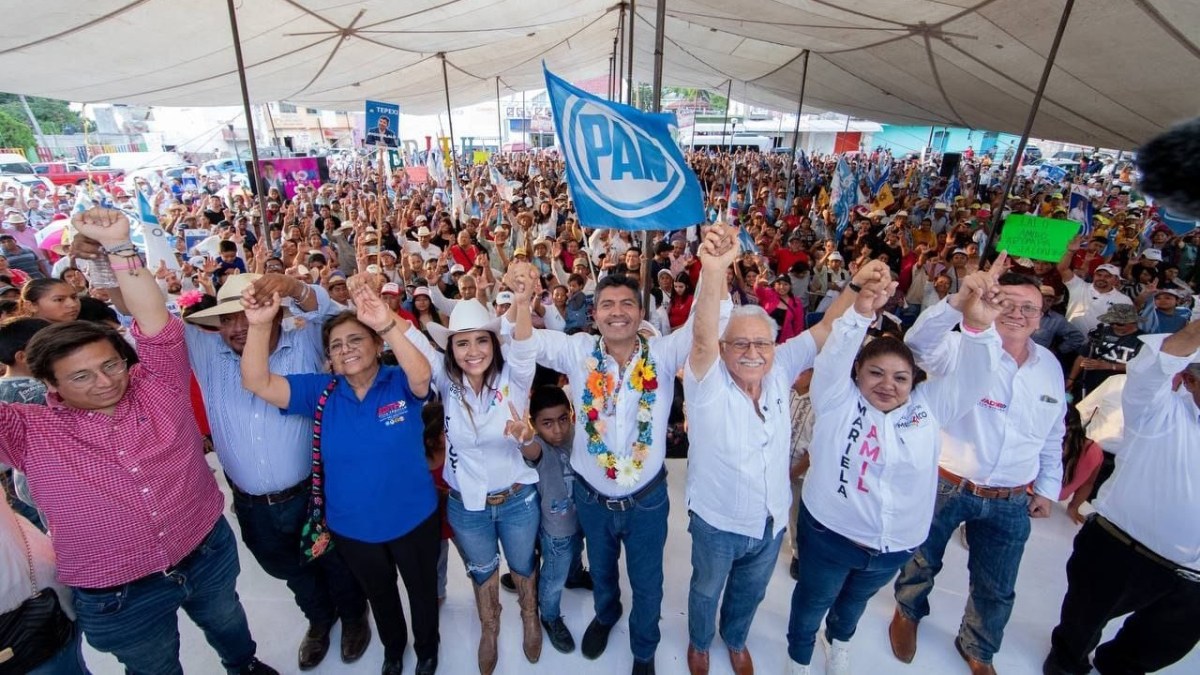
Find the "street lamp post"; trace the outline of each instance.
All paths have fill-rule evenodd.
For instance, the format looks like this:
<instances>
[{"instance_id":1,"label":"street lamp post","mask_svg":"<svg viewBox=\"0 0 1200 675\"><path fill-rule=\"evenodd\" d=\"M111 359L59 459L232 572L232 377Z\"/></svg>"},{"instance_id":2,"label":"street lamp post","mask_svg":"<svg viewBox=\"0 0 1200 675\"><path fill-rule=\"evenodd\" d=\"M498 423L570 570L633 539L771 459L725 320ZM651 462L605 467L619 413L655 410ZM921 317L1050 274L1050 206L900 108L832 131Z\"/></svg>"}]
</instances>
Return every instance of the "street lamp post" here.
<instances>
[{"instance_id":1,"label":"street lamp post","mask_svg":"<svg viewBox=\"0 0 1200 675\"><path fill-rule=\"evenodd\" d=\"M735 117L730 119L730 130L729 147L729 151L732 155L734 143L734 139L736 135L736 127L739 122L738 118Z\"/></svg>"}]
</instances>

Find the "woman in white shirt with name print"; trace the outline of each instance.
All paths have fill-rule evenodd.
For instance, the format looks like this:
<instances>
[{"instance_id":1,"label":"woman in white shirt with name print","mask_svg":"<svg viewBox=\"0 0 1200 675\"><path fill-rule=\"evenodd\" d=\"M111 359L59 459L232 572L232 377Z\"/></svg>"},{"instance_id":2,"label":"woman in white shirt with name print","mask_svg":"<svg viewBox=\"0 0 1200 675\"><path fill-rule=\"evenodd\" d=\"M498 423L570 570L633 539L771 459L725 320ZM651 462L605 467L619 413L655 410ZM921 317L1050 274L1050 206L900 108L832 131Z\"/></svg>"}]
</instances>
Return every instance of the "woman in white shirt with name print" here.
<instances>
[{"instance_id":1,"label":"woman in white shirt with name print","mask_svg":"<svg viewBox=\"0 0 1200 675\"><path fill-rule=\"evenodd\" d=\"M798 523L800 577L793 594L788 633L790 664L792 675L808 674L820 621L829 612L822 641L827 653L827 674L850 674L848 643L869 599L895 575L927 537L935 502L941 425L961 416L982 396L987 383L973 374L980 368L995 368L1000 347L992 322L999 310L997 276L985 272L969 278L973 292L964 320L964 346L955 375L913 386L916 369L912 353L901 340L886 335L860 347L876 312L892 295L896 283L881 273L860 288L850 285L845 292L857 292L853 308L834 322L830 337L815 360L810 397L816 421L810 448L811 465L804 485Z\"/></svg>"},{"instance_id":2,"label":"woman in white shirt with name print","mask_svg":"<svg viewBox=\"0 0 1200 675\"><path fill-rule=\"evenodd\" d=\"M514 439L505 435L505 425L511 418L510 407L525 411L536 367L536 349L532 335L530 299L536 284L536 271L527 263L513 264L503 282L514 292L515 327L511 340L500 340L500 321L475 299L457 302L446 328L430 322L426 328L445 353L437 353L414 327L406 335L430 360L434 384L441 394L446 415L447 447L444 477L451 489L447 512L457 546L472 580L481 626L478 656L480 674L489 675L496 666L499 625L499 549L502 545L517 588L523 624L525 656L532 663L540 658L542 634L538 613L534 548L539 533L540 511L536 470L526 464Z\"/></svg>"}]
</instances>

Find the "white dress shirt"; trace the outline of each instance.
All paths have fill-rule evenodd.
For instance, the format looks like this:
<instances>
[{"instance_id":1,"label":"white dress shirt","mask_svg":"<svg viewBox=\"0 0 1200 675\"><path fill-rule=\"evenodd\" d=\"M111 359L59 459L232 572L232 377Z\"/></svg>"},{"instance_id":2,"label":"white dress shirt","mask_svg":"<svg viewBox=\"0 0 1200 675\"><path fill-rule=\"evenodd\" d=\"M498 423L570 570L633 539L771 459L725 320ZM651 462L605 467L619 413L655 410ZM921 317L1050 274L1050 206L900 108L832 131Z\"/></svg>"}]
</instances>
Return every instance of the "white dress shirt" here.
<instances>
[{"instance_id":1,"label":"white dress shirt","mask_svg":"<svg viewBox=\"0 0 1200 675\"><path fill-rule=\"evenodd\" d=\"M964 366L973 374L989 382L986 392L966 415L943 427L940 467L982 486L1015 487L1033 482L1036 494L1056 501L1060 495L1062 474L1062 442L1065 431L1065 385L1061 367L1052 353L1030 340L1028 344L1029 356L1021 366L1003 350L994 369L965 362ZM944 300L922 313L904 339L913 351L919 366L933 377L946 375L954 370L963 335L949 331L962 319L962 315Z\"/></svg>"},{"instance_id":2,"label":"white dress shirt","mask_svg":"<svg viewBox=\"0 0 1200 675\"><path fill-rule=\"evenodd\" d=\"M576 419L571 460L573 470L594 489L609 497L617 498L636 493L657 475L663 466L666 451L665 442L667 423L674 394L673 378L686 361L692 345L692 319L690 319L670 336L649 338L650 355L659 384L652 409L651 423L652 443L638 480L633 486L623 486L608 478L588 450L581 396L586 387L590 370L586 364L593 355L600 337L583 333L571 335L545 330L534 330L534 339L537 345L537 363L567 375ZM637 418L640 394L631 388L630 379L633 369L628 367L619 385L614 415L606 415L601 407L599 419L606 423L602 438L610 452L618 457L629 457L638 435ZM610 354L604 353L607 372L618 374L621 367ZM726 323L733 304L726 300L721 303L721 324Z\"/></svg>"},{"instance_id":3,"label":"white dress shirt","mask_svg":"<svg viewBox=\"0 0 1200 675\"><path fill-rule=\"evenodd\" d=\"M818 348L808 331L776 347L772 368L763 378L757 405L733 380L723 360L719 356L702 379L697 379L689 364L685 367L683 383L688 414L689 453L687 479L687 507L716 529L756 539L762 538L767 517L773 518L773 536L786 527L791 500L789 470L791 426L789 396L791 386L801 372L811 367Z\"/></svg>"},{"instance_id":4,"label":"white dress shirt","mask_svg":"<svg viewBox=\"0 0 1200 675\"><path fill-rule=\"evenodd\" d=\"M815 362L810 394L815 422L809 453L812 462L805 480L802 495L805 506L823 526L874 551L889 552L913 549L923 543L928 535L936 499L938 459L941 447L941 427L967 413L987 389L987 379L978 376L972 367L992 368L999 358L1000 342L993 328L974 334L965 334L946 375L934 377L914 387L907 402L886 414L871 405L849 376L871 320L850 309L833 323L831 334Z\"/></svg>"},{"instance_id":5,"label":"white dress shirt","mask_svg":"<svg viewBox=\"0 0 1200 675\"><path fill-rule=\"evenodd\" d=\"M1076 275L1065 284L1068 291L1068 304L1066 318L1086 335L1099 325L1099 317L1107 312L1112 305L1123 304L1133 304L1128 296L1115 289L1100 294L1093 285Z\"/></svg>"},{"instance_id":6,"label":"white dress shirt","mask_svg":"<svg viewBox=\"0 0 1200 675\"><path fill-rule=\"evenodd\" d=\"M404 254L411 254L416 253L421 256L423 261L434 260L440 257L442 253L441 248L431 243L422 246L419 241L409 240L404 243Z\"/></svg>"},{"instance_id":7,"label":"white dress shirt","mask_svg":"<svg viewBox=\"0 0 1200 675\"><path fill-rule=\"evenodd\" d=\"M536 364L533 338L521 341L502 339L503 369L494 383L477 394L472 387L454 382L445 370L443 358L416 327L412 325L404 335L425 355L431 366L433 383L441 394L445 413L446 455L443 476L449 486L461 494L464 506L468 511L480 511L485 508L487 494L510 488L514 483L533 484L538 482L537 471L526 464L515 439L504 434L506 422L511 419L510 403L519 411L527 410Z\"/></svg>"},{"instance_id":8,"label":"white dress shirt","mask_svg":"<svg viewBox=\"0 0 1200 675\"><path fill-rule=\"evenodd\" d=\"M1094 505L1097 511L1155 553L1182 566L1200 572L1200 519L1197 512L1200 505L1200 412L1190 394L1181 387L1179 392L1172 391L1172 379L1192 361L1200 358L1200 350L1185 358L1163 353L1160 347L1168 334L1141 336L1145 346L1127 365L1127 377L1121 399L1125 423L1124 440L1112 476L1102 487Z\"/></svg>"}]
</instances>

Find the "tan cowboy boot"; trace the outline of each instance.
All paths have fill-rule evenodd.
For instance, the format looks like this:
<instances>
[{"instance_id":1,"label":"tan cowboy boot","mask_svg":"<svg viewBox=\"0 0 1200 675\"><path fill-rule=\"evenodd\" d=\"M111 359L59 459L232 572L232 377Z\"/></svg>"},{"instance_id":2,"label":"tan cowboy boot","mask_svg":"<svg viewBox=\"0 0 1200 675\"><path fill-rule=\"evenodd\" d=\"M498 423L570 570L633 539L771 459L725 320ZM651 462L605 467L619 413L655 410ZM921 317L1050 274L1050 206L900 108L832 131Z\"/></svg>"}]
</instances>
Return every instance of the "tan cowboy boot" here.
<instances>
[{"instance_id":1,"label":"tan cowboy boot","mask_svg":"<svg viewBox=\"0 0 1200 675\"><path fill-rule=\"evenodd\" d=\"M514 572L512 576L517 590L524 634L523 647L527 660L531 663L537 663L541 653L543 637L542 629L539 619L537 584L537 572L536 569L530 577L522 577Z\"/></svg>"},{"instance_id":2,"label":"tan cowboy boot","mask_svg":"<svg viewBox=\"0 0 1200 675\"><path fill-rule=\"evenodd\" d=\"M501 606L499 600L499 574L493 574L483 585L473 584L478 612L481 624L481 632L478 650L478 667L481 675L492 675L498 661L497 644Z\"/></svg>"}]
</instances>

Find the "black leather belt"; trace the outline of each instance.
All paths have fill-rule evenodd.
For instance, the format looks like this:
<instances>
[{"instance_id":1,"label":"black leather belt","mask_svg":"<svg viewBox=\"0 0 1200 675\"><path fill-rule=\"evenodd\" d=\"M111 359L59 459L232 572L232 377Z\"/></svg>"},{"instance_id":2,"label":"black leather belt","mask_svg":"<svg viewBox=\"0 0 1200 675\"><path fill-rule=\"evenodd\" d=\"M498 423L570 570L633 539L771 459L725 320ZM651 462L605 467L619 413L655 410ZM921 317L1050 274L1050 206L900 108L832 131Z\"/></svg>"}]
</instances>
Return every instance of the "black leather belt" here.
<instances>
[{"instance_id":1,"label":"black leather belt","mask_svg":"<svg viewBox=\"0 0 1200 675\"><path fill-rule=\"evenodd\" d=\"M247 493L240 489L226 474L226 477L232 491L236 496L257 504L273 505L283 503L302 494L308 494L310 487L310 479L306 479L295 485L280 491L263 495L255 495Z\"/></svg>"},{"instance_id":2,"label":"black leather belt","mask_svg":"<svg viewBox=\"0 0 1200 675\"><path fill-rule=\"evenodd\" d=\"M596 498L599 503L609 510L623 512L631 509L652 490L665 481L667 473L665 467L660 469L659 473L644 486L632 494L622 497L616 498L605 495L599 492L580 476L576 475L577 482Z\"/></svg>"},{"instance_id":3,"label":"black leather belt","mask_svg":"<svg viewBox=\"0 0 1200 675\"><path fill-rule=\"evenodd\" d=\"M1165 558L1151 550L1107 519L1098 513L1094 513L1091 517L1102 529L1119 542L1152 561L1171 570L1180 577L1191 582L1200 582L1200 572L1179 565Z\"/></svg>"}]
</instances>

